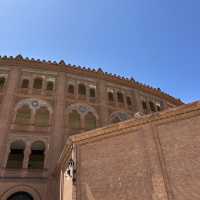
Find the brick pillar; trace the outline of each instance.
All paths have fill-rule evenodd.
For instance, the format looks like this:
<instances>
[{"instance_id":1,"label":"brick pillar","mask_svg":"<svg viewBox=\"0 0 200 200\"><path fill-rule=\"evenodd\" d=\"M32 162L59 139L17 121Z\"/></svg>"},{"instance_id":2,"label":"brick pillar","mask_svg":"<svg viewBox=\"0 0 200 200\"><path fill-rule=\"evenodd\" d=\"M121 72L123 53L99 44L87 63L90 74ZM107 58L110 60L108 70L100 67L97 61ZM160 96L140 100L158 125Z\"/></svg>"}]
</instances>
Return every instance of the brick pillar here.
<instances>
[{"instance_id":1,"label":"brick pillar","mask_svg":"<svg viewBox=\"0 0 200 200\"><path fill-rule=\"evenodd\" d=\"M133 104L134 108L134 111L137 112L143 113L143 109L140 97L137 90L134 90L133 94L132 95L132 96L134 100Z\"/></svg>"},{"instance_id":2,"label":"brick pillar","mask_svg":"<svg viewBox=\"0 0 200 200\"><path fill-rule=\"evenodd\" d=\"M58 159L65 141L63 141L65 132L64 131L64 119L65 101L65 74L61 72L60 72L58 77L56 87L56 91L54 113L54 124L53 131L50 144L50 151L48 152L51 152L51 163L53 163L49 166L54 166Z\"/></svg>"},{"instance_id":3,"label":"brick pillar","mask_svg":"<svg viewBox=\"0 0 200 200\"><path fill-rule=\"evenodd\" d=\"M98 85L100 86L96 89L98 89L98 97L100 108L100 114L99 112L100 121L99 125L102 126L106 125L108 124L109 116L107 104L107 92L106 87L104 81L101 80L100 79Z\"/></svg>"},{"instance_id":4,"label":"brick pillar","mask_svg":"<svg viewBox=\"0 0 200 200\"><path fill-rule=\"evenodd\" d=\"M29 160L31 152L31 145L29 141L27 144L26 142L26 147L24 151L24 157L23 164L23 168L26 169L28 168Z\"/></svg>"},{"instance_id":5,"label":"brick pillar","mask_svg":"<svg viewBox=\"0 0 200 200\"><path fill-rule=\"evenodd\" d=\"M6 151L5 150L4 160L2 166L4 168L6 168L7 163L11 149L10 151L10 144L7 144Z\"/></svg>"},{"instance_id":6,"label":"brick pillar","mask_svg":"<svg viewBox=\"0 0 200 200\"><path fill-rule=\"evenodd\" d=\"M126 93L123 93L124 105L125 108L128 109L127 98L126 100L127 96ZM131 109L130 111L132 111ZM132 99L131 100L132 102Z\"/></svg>"},{"instance_id":7,"label":"brick pillar","mask_svg":"<svg viewBox=\"0 0 200 200\"><path fill-rule=\"evenodd\" d=\"M52 135L50 141L49 150L46 156L47 156L47 161L45 161L45 164L48 168L49 173L49 177L47 187L47 191L51 191L46 194L45 199L52 200L57 200L56 194L57 196L59 189L59 187L55 180L52 176L53 171L55 168L57 162L62 151L65 140L64 118L65 104L65 74L61 71L58 75L56 85L55 105L54 108L54 118Z\"/></svg>"},{"instance_id":8,"label":"brick pillar","mask_svg":"<svg viewBox=\"0 0 200 200\"><path fill-rule=\"evenodd\" d=\"M16 88L18 84L20 70L16 68L18 67L13 67L9 73L6 90L3 100L2 105L0 116L0 158L0 167L3 167L4 163L6 148L7 141L9 128L10 122L12 118L13 114L14 106L14 95Z\"/></svg>"}]
</instances>

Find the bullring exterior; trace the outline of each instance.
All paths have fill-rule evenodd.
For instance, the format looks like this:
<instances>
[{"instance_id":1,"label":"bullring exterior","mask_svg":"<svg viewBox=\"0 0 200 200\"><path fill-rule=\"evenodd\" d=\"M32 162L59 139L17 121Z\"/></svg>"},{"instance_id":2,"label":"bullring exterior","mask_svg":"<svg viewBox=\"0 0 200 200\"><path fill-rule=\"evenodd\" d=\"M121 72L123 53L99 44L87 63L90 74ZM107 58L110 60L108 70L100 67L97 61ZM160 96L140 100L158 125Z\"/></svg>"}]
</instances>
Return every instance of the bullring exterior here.
<instances>
[{"instance_id":1,"label":"bullring exterior","mask_svg":"<svg viewBox=\"0 0 200 200\"><path fill-rule=\"evenodd\" d=\"M65 199L61 193L60 173L58 171L64 163L60 159L64 159L62 152L69 146L69 138L76 138L85 132L89 135L96 134L98 131L103 132L102 127L114 127L116 132L119 124L127 123L122 121L135 118L148 116L152 114L163 113L167 110L176 108L184 105L181 101L163 92L158 88L154 88L139 83L133 79L128 79L104 72L100 69L96 70L67 64L63 61L59 63L47 61L43 61L25 58L20 55L13 57L1 57L0 60L0 167L0 200L30 199L37 200L56 200ZM76 195L70 194L73 199L106 199L99 197L94 198L89 195L80 198L80 191ZM82 155L89 163L90 152L93 159L95 157L89 148L88 157L85 151ZM102 142L101 148L105 148L112 140L106 143ZM73 156L69 155L73 163ZM134 198L139 200L138 195ZM71 198L66 196L66 200ZM144 197L140 199L146 199L146 195ZM73 189L72 193L77 191Z\"/></svg>"}]
</instances>

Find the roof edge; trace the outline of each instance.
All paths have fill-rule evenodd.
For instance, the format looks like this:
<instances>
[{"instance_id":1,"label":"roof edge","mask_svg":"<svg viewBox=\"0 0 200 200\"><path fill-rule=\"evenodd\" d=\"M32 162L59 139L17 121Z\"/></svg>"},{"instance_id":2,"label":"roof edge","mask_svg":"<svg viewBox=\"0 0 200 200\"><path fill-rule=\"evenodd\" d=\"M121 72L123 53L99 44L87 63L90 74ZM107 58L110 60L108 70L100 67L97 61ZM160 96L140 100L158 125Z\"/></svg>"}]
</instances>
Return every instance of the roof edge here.
<instances>
[{"instance_id":1,"label":"roof edge","mask_svg":"<svg viewBox=\"0 0 200 200\"><path fill-rule=\"evenodd\" d=\"M72 69L75 71L90 73L97 75L98 75L102 78L109 78L114 80L112 81L120 81L125 84L133 87L134 88L138 89L156 96L163 97L167 100L174 103L176 105L180 105L184 104L181 100L174 97L164 92L159 88L155 88L151 86L147 85L144 84L137 81L133 78L127 78L119 75L106 72L104 72L101 68L95 69L94 68L77 66L77 65L66 64L64 60L60 60L59 62L48 60L43 60L26 57L25 58L21 55L20 54L14 57L12 56L0 56L0 62L15 62L19 64L19 62L25 62L31 64L40 64L47 65L58 66L70 69Z\"/></svg>"}]
</instances>

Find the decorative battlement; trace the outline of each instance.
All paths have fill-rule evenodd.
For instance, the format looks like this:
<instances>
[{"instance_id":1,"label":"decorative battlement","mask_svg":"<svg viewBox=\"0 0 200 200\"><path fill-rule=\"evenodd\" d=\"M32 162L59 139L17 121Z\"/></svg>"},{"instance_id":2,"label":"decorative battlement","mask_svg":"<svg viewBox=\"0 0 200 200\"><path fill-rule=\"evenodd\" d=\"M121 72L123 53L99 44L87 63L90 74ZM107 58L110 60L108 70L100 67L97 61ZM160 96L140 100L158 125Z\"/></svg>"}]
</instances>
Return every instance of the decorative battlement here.
<instances>
[{"instance_id":1,"label":"decorative battlement","mask_svg":"<svg viewBox=\"0 0 200 200\"><path fill-rule=\"evenodd\" d=\"M87 73L88 76L99 77L106 80L113 82L117 82L119 84L133 88L158 96L162 98L164 97L167 100L177 105L181 105L184 103L179 99L175 98L168 94L164 92L159 88L155 88L151 86L141 83L135 80L133 77L129 78L124 77L119 75L106 72L105 72L100 68L97 69L97 70L93 68L77 66L77 65L66 64L64 60L59 61L59 62L47 60L43 60L25 57L25 59L22 55L18 55L14 57L12 56L0 56L0 65L2 61L9 62L15 62L15 64L23 64L24 61L26 65L27 64L37 64L49 66L56 67L61 66L57 70L61 69L62 66L64 71L66 70L71 73L80 74L84 72Z\"/></svg>"}]
</instances>

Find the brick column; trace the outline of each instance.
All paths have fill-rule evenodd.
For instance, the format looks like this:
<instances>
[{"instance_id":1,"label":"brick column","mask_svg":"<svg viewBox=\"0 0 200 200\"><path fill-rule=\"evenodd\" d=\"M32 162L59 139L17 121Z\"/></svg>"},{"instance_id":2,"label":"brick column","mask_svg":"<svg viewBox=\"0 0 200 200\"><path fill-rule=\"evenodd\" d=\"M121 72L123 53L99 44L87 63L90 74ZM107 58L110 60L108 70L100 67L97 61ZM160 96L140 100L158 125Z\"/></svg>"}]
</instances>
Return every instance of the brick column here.
<instances>
[{"instance_id":1,"label":"brick column","mask_svg":"<svg viewBox=\"0 0 200 200\"><path fill-rule=\"evenodd\" d=\"M134 90L132 96L134 100L133 104L134 108L134 111L137 112L143 113L143 109L142 105L141 100L140 98L137 90Z\"/></svg>"},{"instance_id":2,"label":"brick column","mask_svg":"<svg viewBox=\"0 0 200 200\"><path fill-rule=\"evenodd\" d=\"M99 80L98 86L97 90L98 88L98 98L100 107L100 111L99 115L100 121L99 125L102 126L107 125L108 123L109 116L107 104L107 91L106 89L105 82L101 80Z\"/></svg>"},{"instance_id":3,"label":"brick column","mask_svg":"<svg viewBox=\"0 0 200 200\"><path fill-rule=\"evenodd\" d=\"M32 76L29 80L30 82L29 83L28 94L32 94L33 89L33 85L34 77Z\"/></svg>"},{"instance_id":4,"label":"brick column","mask_svg":"<svg viewBox=\"0 0 200 200\"><path fill-rule=\"evenodd\" d=\"M128 108L128 106L126 97L127 97L126 93L123 93L124 106L127 110ZM130 111L132 111L131 109ZM132 100L132 99L131 98L131 100Z\"/></svg>"},{"instance_id":5,"label":"brick column","mask_svg":"<svg viewBox=\"0 0 200 200\"><path fill-rule=\"evenodd\" d=\"M30 142L26 144L26 149L25 147L24 153L23 168L26 169L28 168L30 153L31 155L31 146Z\"/></svg>"},{"instance_id":6,"label":"brick column","mask_svg":"<svg viewBox=\"0 0 200 200\"><path fill-rule=\"evenodd\" d=\"M51 156L51 160L49 162L49 166L50 168L54 168L55 164L57 161L59 157L63 147L65 141L64 140L64 136L65 132L64 127L64 120L65 100L65 74L61 72L60 71L58 78L57 77L56 92L55 100L54 113L54 117L53 132L51 137L50 146L49 152Z\"/></svg>"},{"instance_id":7,"label":"brick column","mask_svg":"<svg viewBox=\"0 0 200 200\"><path fill-rule=\"evenodd\" d=\"M77 81L75 81L74 90L75 88L75 98L78 99L79 98L78 89L79 82Z\"/></svg>"},{"instance_id":8,"label":"brick column","mask_svg":"<svg viewBox=\"0 0 200 200\"><path fill-rule=\"evenodd\" d=\"M0 115L0 157L0 167L3 167L4 163L6 148L8 133L10 122L12 119L14 107L14 94L16 90L16 86L17 88L20 73L19 69L17 67L13 67L9 73L6 90L5 94L3 99L1 112Z\"/></svg>"},{"instance_id":9,"label":"brick column","mask_svg":"<svg viewBox=\"0 0 200 200\"><path fill-rule=\"evenodd\" d=\"M4 160L2 166L4 168L6 168L7 163L9 156L10 152L11 152L10 148L10 144L7 144L7 145L5 153Z\"/></svg>"},{"instance_id":10,"label":"brick column","mask_svg":"<svg viewBox=\"0 0 200 200\"><path fill-rule=\"evenodd\" d=\"M59 189L59 185L57 184L55 180L52 176L52 174L63 148L63 146L65 142L65 136L64 121L65 101L65 81L66 81L64 72L60 72L58 75L56 83L56 90L55 99L53 128L52 135L50 141L49 149L48 153L44 155L47 156L47 160L45 160L44 167L48 167L48 174L49 174L47 187L47 191L52 191L47 193L46 192L45 199L52 200L57 200L57 199L55 195L58 194Z\"/></svg>"}]
</instances>

